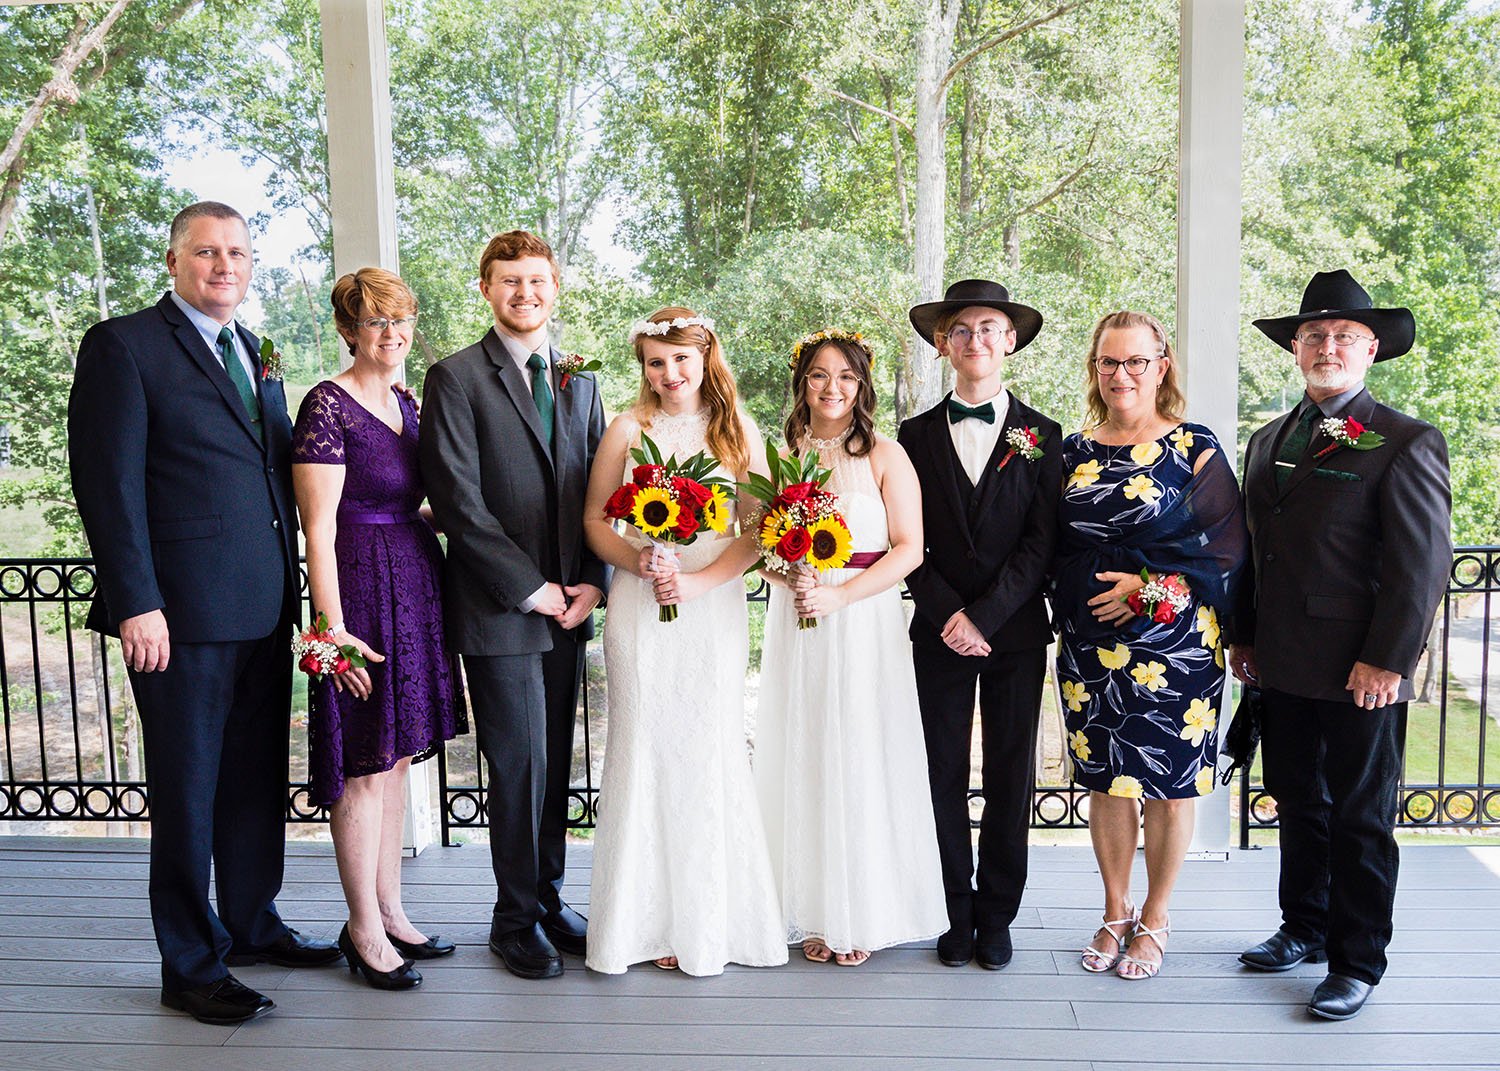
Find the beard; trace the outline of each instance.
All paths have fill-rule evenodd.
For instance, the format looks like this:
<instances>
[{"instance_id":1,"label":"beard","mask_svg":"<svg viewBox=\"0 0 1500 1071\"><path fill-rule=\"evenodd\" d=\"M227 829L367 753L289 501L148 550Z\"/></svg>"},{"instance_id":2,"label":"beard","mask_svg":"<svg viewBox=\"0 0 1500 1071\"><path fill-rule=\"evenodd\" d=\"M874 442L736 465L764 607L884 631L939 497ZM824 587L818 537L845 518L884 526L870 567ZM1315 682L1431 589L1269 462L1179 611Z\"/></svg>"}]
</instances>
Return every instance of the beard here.
<instances>
[{"instance_id":1,"label":"beard","mask_svg":"<svg viewBox=\"0 0 1500 1071\"><path fill-rule=\"evenodd\" d=\"M1347 366L1337 366L1330 364L1315 365L1303 373L1306 385L1318 389L1342 393L1362 382L1364 376L1361 372Z\"/></svg>"}]
</instances>

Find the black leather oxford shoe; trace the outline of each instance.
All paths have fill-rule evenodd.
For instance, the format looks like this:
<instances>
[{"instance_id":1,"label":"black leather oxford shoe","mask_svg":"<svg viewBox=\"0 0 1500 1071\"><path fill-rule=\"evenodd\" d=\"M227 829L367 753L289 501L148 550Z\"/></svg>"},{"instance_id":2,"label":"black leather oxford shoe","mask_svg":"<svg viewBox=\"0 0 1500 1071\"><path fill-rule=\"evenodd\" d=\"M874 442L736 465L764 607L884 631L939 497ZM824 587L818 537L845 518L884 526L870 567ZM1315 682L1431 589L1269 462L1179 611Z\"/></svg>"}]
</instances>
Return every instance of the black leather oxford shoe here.
<instances>
[{"instance_id":1,"label":"black leather oxford shoe","mask_svg":"<svg viewBox=\"0 0 1500 1071\"><path fill-rule=\"evenodd\" d=\"M586 954L587 919L567 904L562 904L559 911L545 916L541 922L542 930L558 951L581 956Z\"/></svg>"},{"instance_id":2,"label":"black leather oxford shoe","mask_svg":"<svg viewBox=\"0 0 1500 1071\"><path fill-rule=\"evenodd\" d=\"M950 929L938 938L936 947L938 957L941 963L950 967L963 967L973 959L975 950L975 937L973 929L955 927Z\"/></svg>"},{"instance_id":3,"label":"black leather oxford shoe","mask_svg":"<svg viewBox=\"0 0 1500 1071\"><path fill-rule=\"evenodd\" d=\"M230 974L208 985L181 990L161 990L161 1002L164 1006L188 1013L200 1022L217 1025L232 1025L255 1019L276 1007L269 998L243 985Z\"/></svg>"},{"instance_id":4,"label":"black leather oxford shoe","mask_svg":"<svg viewBox=\"0 0 1500 1071\"><path fill-rule=\"evenodd\" d=\"M1358 1014L1373 991L1374 986L1361 980L1331 972L1317 987L1307 1007L1311 1015L1330 1020L1347 1020Z\"/></svg>"},{"instance_id":5,"label":"black leather oxford shoe","mask_svg":"<svg viewBox=\"0 0 1500 1071\"><path fill-rule=\"evenodd\" d=\"M1242 953L1239 958L1240 962L1249 967L1262 971L1277 972L1288 970L1303 962L1316 963L1325 959L1324 943L1320 940L1308 940L1289 935L1283 930L1279 930L1268 939Z\"/></svg>"},{"instance_id":6,"label":"black leather oxford shoe","mask_svg":"<svg viewBox=\"0 0 1500 1071\"><path fill-rule=\"evenodd\" d=\"M224 959L229 966L243 966L269 962L283 967L313 967L330 965L340 960L343 954L335 943L306 937L289 928L283 935L274 942L261 948L252 950L232 950Z\"/></svg>"},{"instance_id":7,"label":"black leather oxford shoe","mask_svg":"<svg viewBox=\"0 0 1500 1071\"><path fill-rule=\"evenodd\" d=\"M999 928L993 930L979 929L975 945L975 959L981 967L991 970L997 970L1007 966L1013 957L1013 946L1008 928Z\"/></svg>"},{"instance_id":8,"label":"black leather oxford shoe","mask_svg":"<svg viewBox=\"0 0 1500 1071\"><path fill-rule=\"evenodd\" d=\"M519 977L530 979L542 979L560 976L564 970L563 960L557 950L543 932L540 924L535 924L498 935L492 932L489 942L490 949L503 960L507 969Z\"/></svg>"}]
</instances>

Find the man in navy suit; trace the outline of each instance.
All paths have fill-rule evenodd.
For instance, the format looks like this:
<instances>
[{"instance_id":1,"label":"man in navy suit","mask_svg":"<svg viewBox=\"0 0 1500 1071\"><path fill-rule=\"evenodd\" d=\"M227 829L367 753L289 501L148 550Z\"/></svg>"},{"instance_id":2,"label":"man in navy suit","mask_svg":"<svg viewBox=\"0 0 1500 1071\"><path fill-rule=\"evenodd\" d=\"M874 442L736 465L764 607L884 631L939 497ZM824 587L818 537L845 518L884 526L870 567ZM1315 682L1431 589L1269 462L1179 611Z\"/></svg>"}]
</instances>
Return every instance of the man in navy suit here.
<instances>
[{"instance_id":1,"label":"man in navy suit","mask_svg":"<svg viewBox=\"0 0 1500 1071\"><path fill-rule=\"evenodd\" d=\"M948 288L944 300L917 305L909 313L912 324L955 367L955 391L933 408L902 423L898 436L922 482L926 558L907 580L916 607L910 629L950 928L936 943L939 961L958 968L973 959L986 969L1001 969L1013 958L1009 927L1016 915L1027 875L1027 847L1034 783L1034 756L1047 647L1052 635L1042 589L1054 550L1062 474L1060 429L1056 423L1008 393L1002 383L1003 361L1035 338L1043 322L1038 310L1011 300L1005 286L986 280L961 280ZM967 806L976 689L982 727L983 805L976 868ZM1015 447L1025 435L1026 450Z\"/></svg>"},{"instance_id":2,"label":"man in navy suit","mask_svg":"<svg viewBox=\"0 0 1500 1071\"><path fill-rule=\"evenodd\" d=\"M227 966L267 961L288 966L330 964L341 955L332 944L305 939L284 925L273 904L283 876L291 662L288 647L297 604L297 554L290 463L291 426L281 382L262 375L258 339L233 319L250 283L253 258L244 217L228 205L202 201L183 210L172 222L166 264L175 286L153 307L94 325L81 341L68 415L72 487L96 563L97 585L87 626L120 639L144 734L152 836L149 893L153 924L162 958L162 1003L210 1023L237 1023L271 1010L273 1002L235 980ZM208 902L210 863L216 874L218 911Z\"/></svg>"}]
</instances>

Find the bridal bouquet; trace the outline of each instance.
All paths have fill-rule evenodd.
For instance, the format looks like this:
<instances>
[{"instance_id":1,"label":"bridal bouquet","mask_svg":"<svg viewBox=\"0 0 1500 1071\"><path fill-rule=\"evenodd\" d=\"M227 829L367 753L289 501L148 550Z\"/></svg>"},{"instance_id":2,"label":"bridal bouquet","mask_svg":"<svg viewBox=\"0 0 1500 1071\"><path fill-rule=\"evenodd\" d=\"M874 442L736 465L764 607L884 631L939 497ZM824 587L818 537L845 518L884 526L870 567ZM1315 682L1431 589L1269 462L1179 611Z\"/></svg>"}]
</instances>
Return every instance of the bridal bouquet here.
<instances>
[{"instance_id":1,"label":"bridal bouquet","mask_svg":"<svg viewBox=\"0 0 1500 1071\"><path fill-rule=\"evenodd\" d=\"M350 669L366 666L366 660L353 645L340 645L331 630L326 615L320 611L312 625L293 639L292 652L298 660L298 667L316 681L330 674L342 674Z\"/></svg>"},{"instance_id":2,"label":"bridal bouquet","mask_svg":"<svg viewBox=\"0 0 1500 1071\"><path fill-rule=\"evenodd\" d=\"M720 463L703 450L681 462L674 455L664 461L657 445L643 432L641 446L630 451L635 464L631 480L616 490L605 505L604 516L634 525L652 544L654 562L662 555L674 553L665 544L691 544L703 528L721 534L727 529L733 486L729 481L711 475ZM659 607L659 621L674 621L679 614L676 604Z\"/></svg>"},{"instance_id":3,"label":"bridal bouquet","mask_svg":"<svg viewBox=\"0 0 1500 1071\"><path fill-rule=\"evenodd\" d=\"M837 496L823 489L831 473L818 467L817 453L811 451L801 459L794 455L783 458L769 438L766 442L770 479L753 472L740 489L765 503L758 527L762 567L787 576L797 569L811 569L821 572L847 565L852 555L852 536L845 520L837 508ZM798 618L798 629L817 627L817 618Z\"/></svg>"}]
</instances>

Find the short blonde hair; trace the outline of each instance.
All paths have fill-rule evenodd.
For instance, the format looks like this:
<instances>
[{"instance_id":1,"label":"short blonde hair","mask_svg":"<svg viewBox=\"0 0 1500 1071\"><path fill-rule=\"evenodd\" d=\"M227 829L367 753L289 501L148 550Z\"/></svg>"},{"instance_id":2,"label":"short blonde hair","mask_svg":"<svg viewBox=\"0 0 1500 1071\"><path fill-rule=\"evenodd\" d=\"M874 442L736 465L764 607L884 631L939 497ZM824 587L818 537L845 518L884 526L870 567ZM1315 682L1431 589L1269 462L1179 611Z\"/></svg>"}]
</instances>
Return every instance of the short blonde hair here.
<instances>
[{"instance_id":1,"label":"short blonde hair","mask_svg":"<svg viewBox=\"0 0 1500 1071\"><path fill-rule=\"evenodd\" d=\"M398 275L377 267L366 267L341 277L334 285L330 298L336 326L347 345L351 356L355 351L354 339L360 320L370 316L404 317L418 312L418 302L412 290Z\"/></svg>"},{"instance_id":2,"label":"short blonde hair","mask_svg":"<svg viewBox=\"0 0 1500 1071\"><path fill-rule=\"evenodd\" d=\"M1147 328L1154 334L1160 351L1158 355L1167 358L1166 372L1156 392L1156 411L1161 418L1180 421L1185 411L1187 401L1180 388L1175 351L1160 321L1148 313L1126 310L1121 310L1104 316L1096 324L1085 363L1087 424L1095 428L1108 420L1109 412L1099 388L1097 371L1094 366L1103 332L1112 329Z\"/></svg>"}]
</instances>

